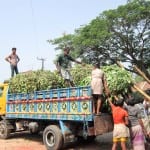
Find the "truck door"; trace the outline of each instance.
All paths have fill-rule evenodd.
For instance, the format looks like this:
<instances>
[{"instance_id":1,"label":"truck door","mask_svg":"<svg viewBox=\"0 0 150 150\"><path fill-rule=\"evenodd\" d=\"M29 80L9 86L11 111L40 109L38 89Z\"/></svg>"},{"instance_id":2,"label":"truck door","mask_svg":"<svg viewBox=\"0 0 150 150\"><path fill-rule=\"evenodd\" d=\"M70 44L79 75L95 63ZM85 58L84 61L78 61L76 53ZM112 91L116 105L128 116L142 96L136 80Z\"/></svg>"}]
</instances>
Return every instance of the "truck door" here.
<instances>
[{"instance_id":1,"label":"truck door","mask_svg":"<svg viewBox=\"0 0 150 150\"><path fill-rule=\"evenodd\" d=\"M4 95L5 95L4 92L4 86L2 85L0 85L0 115L6 114L5 113L5 112L6 100L5 102L6 99Z\"/></svg>"}]
</instances>

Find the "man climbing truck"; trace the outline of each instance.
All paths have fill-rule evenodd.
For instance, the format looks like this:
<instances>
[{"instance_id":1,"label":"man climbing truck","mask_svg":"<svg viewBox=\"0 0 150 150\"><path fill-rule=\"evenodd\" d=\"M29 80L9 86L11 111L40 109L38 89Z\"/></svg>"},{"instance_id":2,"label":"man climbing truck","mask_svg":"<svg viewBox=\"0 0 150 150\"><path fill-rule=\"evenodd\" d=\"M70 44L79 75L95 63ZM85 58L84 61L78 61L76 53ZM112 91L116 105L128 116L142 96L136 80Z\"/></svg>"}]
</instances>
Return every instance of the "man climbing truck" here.
<instances>
[{"instance_id":1,"label":"man climbing truck","mask_svg":"<svg viewBox=\"0 0 150 150\"><path fill-rule=\"evenodd\" d=\"M43 130L43 140L47 150L57 150L63 147L64 143L76 141L78 137L86 139L94 139L95 135L96 136L113 130L113 124L111 119L111 115L107 114L102 114L99 116L94 116L92 113L92 106L91 89L89 86L81 87L77 87L54 89L41 91L37 91L32 93L19 93L13 94L9 93L8 84L4 83L0 85L0 138L7 139L11 133L17 132L19 131L18 124L20 124L22 129L30 131L30 133L37 133Z\"/></svg>"}]
</instances>

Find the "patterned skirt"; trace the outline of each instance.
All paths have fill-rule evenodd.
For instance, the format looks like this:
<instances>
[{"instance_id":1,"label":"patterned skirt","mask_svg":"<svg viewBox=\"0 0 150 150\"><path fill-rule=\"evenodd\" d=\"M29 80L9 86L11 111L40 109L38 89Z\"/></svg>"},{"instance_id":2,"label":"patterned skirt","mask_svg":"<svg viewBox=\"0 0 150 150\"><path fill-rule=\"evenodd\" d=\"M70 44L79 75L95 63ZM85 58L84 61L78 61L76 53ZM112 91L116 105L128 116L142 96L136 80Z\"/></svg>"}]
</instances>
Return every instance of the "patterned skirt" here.
<instances>
[{"instance_id":1,"label":"patterned skirt","mask_svg":"<svg viewBox=\"0 0 150 150\"><path fill-rule=\"evenodd\" d=\"M140 125L135 126L131 127L131 139L133 147L133 150L145 150L144 137L144 135L142 129Z\"/></svg>"}]
</instances>

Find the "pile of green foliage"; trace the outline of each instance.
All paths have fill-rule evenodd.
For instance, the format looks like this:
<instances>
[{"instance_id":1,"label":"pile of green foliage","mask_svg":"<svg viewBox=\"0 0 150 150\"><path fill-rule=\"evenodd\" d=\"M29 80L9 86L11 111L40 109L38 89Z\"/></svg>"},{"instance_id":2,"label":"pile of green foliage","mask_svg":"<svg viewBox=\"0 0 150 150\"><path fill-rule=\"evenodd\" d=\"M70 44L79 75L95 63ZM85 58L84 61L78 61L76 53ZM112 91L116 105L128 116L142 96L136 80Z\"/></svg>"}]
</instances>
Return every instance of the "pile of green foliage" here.
<instances>
[{"instance_id":1,"label":"pile of green foliage","mask_svg":"<svg viewBox=\"0 0 150 150\"><path fill-rule=\"evenodd\" d=\"M61 88L65 87L64 81L60 75L56 72L44 71L35 71L31 72L23 74L19 74L14 77L10 80L9 87L9 92L12 93L28 93L36 91L44 90L48 90L54 88ZM121 68L116 65L109 65L111 66L106 66L102 67L103 72L104 71L108 86L109 90L110 90L111 94L118 94L123 92L127 92L128 88L131 84L132 82L132 78L130 73L125 70ZM74 84L77 86L85 86L90 85L91 81L91 77L92 67L91 65L87 65L85 66L77 65L71 69L71 73L73 78Z\"/></svg>"},{"instance_id":2,"label":"pile of green foliage","mask_svg":"<svg viewBox=\"0 0 150 150\"><path fill-rule=\"evenodd\" d=\"M126 93L128 92L128 88L131 86L132 82L132 77L130 73L124 69L119 67L116 65L111 65L109 66L105 66L101 69L104 71L106 78L108 87L111 93L111 94L115 94Z\"/></svg>"},{"instance_id":3,"label":"pile of green foliage","mask_svg":"<svg viewBox=\"0 0 150 150\"><path fill-rule=\"evenodd\" d=\"M54 88L59 88L64 87L64 82L60 75L59 75L55 72L45 71L37 70L39 71L34 71L27 73L19 74L12 78L11 79L9 82L9 93L30 93L36 91L44 90L48 90Z\"/></svg>"},{"instance_id":4,"label":"pile of green foliage","mask_svg":"<svg viewBox=\"0 0 150 150\"><path fill-rule=\"evenodd\" d=\"M104 72L107 83L109 89L111 94L115 94L126 93L128 92L128 89L132 83L132 77L130 73L124 69L119 67L116 65L108 65L110 66L105 66L101 68ZM83 68L82 66L78 65L76 67L72 69L72 73L75 85L81 86L85 86L90 85L91 81L91 76L92 66L90 65L88 65Z\"/></svg>"},{"instance_id":5,"label":"pile of green foliage","mask_svg":"<svg viewBox=\"0 0 150 150\"><path fill-rule=\"evenodd\" d=\"M91 76L92 66L90 65L85 65L84 67L80 65L77 65L71 69L71 74L73 78L74 84L78 86L85 86L90 85L91 80Z\"/></svg>"}]
</instances>

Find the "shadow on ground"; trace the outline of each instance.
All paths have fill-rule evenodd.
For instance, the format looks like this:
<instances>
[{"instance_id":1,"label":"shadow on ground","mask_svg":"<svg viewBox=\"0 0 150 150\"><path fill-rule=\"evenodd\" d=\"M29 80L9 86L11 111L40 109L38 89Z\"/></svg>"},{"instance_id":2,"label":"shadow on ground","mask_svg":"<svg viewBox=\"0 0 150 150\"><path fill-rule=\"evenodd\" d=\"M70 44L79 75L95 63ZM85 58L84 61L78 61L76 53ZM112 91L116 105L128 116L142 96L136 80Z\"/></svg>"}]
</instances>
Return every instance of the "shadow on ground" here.
<instances>
[{"instance_id":1,"label":"shadow on ground","mask_svg":"<svg viewBox=\"0 0 150 150\"><path fill-rule=\"evenodd\" d=\"M112 133L106 133L108 134L101 135L96 137L96 138L93 142L91 141L87 142L83 141L73 142L75 143L70 143L64 146L65 147L61 150L110 150L112 145ZM38 150L46 150L45 146L44 146L42 137L42 133L38 134L30 134L29 132L25 131L26 132L19 133L15 133L11 134L10 138L7 140L6 140L8 145L14 143L19 143L22 145L32 145L27 147L31 147L29 148L31 149L27 148L24 150L30 150L34 149L34 147L38 146ZM12 150L18 150L17 148L15 149L15 148ZM22 143L23 141L23 144L20 143ZM20 150L22 149L18 149Z\"/></svg>"}]
</instances>

